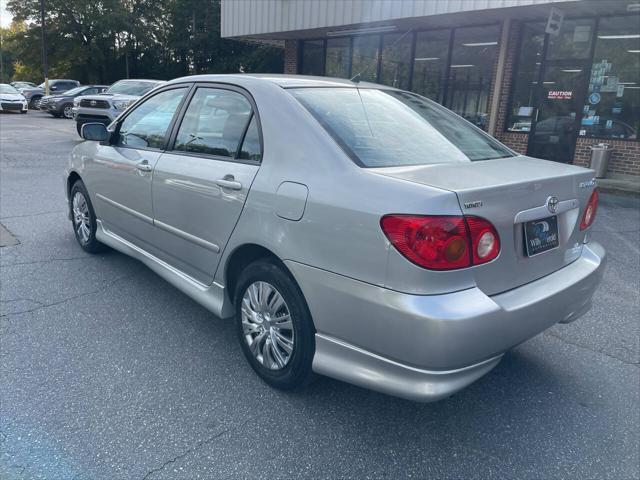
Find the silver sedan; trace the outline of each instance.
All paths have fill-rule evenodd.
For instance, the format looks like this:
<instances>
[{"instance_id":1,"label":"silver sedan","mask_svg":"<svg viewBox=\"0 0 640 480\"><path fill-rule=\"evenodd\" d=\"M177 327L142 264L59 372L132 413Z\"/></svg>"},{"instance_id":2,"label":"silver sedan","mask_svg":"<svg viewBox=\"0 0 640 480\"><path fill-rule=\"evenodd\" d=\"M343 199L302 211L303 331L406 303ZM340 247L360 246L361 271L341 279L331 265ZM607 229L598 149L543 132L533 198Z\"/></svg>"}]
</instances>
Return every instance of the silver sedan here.
<instances>
[{"instance_id":1,"label":"silver sedan","mask_svg":"<svg viewBox=\"0 0 640 480\"><path fill-rule=\"evenodd\" d=\"M234 319L242 350L252 368L271 386L288 390L306 384L316 372L382 392L420 401L433 401L453 394L489 372L508 350L557 323L570 323L588 310L604 268L605 252L589 235L599 200L592 170L518 155L460 117L416 94L377 85L314 77L239 75L206 75L173 80L140 99L111 125L85 124L81 132L86 141L74 148L64 179L76 241L88 252L97 252L108 246L136 258L219 317Z\"/></svg>"}]
</instances>

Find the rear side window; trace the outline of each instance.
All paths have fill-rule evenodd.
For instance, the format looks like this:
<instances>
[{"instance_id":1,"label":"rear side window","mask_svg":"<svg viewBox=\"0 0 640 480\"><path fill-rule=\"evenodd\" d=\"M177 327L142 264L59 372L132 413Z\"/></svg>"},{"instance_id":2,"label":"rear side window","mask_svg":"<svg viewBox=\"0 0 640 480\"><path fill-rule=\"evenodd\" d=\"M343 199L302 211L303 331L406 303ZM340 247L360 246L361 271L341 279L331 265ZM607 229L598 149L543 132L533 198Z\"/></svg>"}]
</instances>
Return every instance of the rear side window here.
<instances>
[{"instance_id":1,"label":"rear side window","mask_svg":"<svg viewBox=\"0 0 640 480\"><path fill-rule=\"evenodd\" d=\"M130 113L125 118L120 124L115 144L135 148L149 148L160 149L164 148L165 140L169 126L178 107L187 90L186 86L161 92L151 97L139 105Z\"/></svg>"},{"instance_id":2,"label":"rear side window","mask_svg":"<svg viewBox=\"0 0 640 480\"><path fill-rule=\"evenodd\" d=\"M244 133L252 115L251 103L239 92L221 89L201 87L197 89L186 111L175 140L174 150L235 158Z\"/></svg>"},{"instance_id":3,"label":"rear side window","mask_svg":"<svg viewBox=\"0 0 640 480\"><path fill-rule=\"evenodd\" d=\"M239 153L238 158L248 160L260 161L262 157L262 154L258 127L255 115L253 115L245 135L242 146Z\"/></svg>"},{"instance_id":4,"label":"rear side window","mask_svg":"<svg viewBox=\"0 0 640 480\"><path fill-rule=\"evenodd\" d=\"M318 121L357 164L364 167L390 167L394 166L465 162L514 156L511 151L466 121L442 107L418 95L401 91L353 88L299 88L289 90Z\"/></svg>"}]
</instances>

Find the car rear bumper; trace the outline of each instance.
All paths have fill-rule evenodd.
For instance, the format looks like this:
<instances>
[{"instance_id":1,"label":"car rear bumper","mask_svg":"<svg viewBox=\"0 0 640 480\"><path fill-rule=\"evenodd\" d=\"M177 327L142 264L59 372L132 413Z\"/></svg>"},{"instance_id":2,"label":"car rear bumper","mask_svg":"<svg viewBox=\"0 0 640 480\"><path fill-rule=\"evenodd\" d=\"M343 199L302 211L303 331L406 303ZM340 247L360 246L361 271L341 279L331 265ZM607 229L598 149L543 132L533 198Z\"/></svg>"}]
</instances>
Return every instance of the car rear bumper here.
<instances>
[{"instance_id":1,"label":"car rear bumper","mask_svg":"<svg viewBox=\"0 0 640 480\"><path fill-rule=\"evenodd\" d=\"M313 362L314 371L367 388L417 401L433 401L449 396L473 382L496 366L503 353L559 322L566 323L576 319L590 309L592 296L602 276L605 263L605 251L598 243L590 243L583 246L581 256L571 264L547 276L512 290L488 297L478 287L441 295L422 296L400 293L290 261L286 263L298 281L306 298L316 326L316 352Z\"/></svg>"}]
</instances>

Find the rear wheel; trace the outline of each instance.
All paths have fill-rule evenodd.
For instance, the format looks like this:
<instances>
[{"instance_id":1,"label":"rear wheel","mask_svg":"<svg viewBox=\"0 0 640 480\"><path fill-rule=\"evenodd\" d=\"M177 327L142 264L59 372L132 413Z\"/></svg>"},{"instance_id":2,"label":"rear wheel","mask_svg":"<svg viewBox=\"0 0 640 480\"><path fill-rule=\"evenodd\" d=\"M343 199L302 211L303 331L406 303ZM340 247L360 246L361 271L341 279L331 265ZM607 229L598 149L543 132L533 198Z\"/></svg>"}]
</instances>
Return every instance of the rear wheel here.
<instances>
[{"instance_id":1,"label":"rear wheel","mask_svg":"<svg viewBox=\"0 0 640 480\"><path fill-rule=\"evenodd\" d=\"M77 180L72 187L70 193L70 204L73 226L76 239L81 247L86 251L90 253L98 253L104 251L107 247L96 239L97 226L95 213L85 186L81 180Z\"/></svg>"},{"instance_id":2,"label":"rear wheel","mask_svg":"<svg viewBox=\"0 0 640 480\"><path fill-rule=\"evenodd\" d=\"M254 371L267 383L276 388L287 390L304 386L312 379L312 362L315 349L315 329L305 300L297 285L283 267L272 261L266 260L259 260L246 267L239 277L235 295L236 327L239 340L244 354Z\"/></svg>"}]
</instances>

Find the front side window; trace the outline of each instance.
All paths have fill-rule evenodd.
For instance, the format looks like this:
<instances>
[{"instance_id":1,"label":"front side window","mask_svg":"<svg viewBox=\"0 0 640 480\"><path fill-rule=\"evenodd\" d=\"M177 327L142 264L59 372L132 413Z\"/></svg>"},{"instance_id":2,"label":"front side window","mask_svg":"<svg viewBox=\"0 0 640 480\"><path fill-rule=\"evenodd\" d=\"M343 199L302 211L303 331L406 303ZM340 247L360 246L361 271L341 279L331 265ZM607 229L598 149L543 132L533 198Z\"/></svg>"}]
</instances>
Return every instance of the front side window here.
<instances>
[{"instance_id":1,"label":"front side window","mask_svg":"<svg viewBox=\"0 0 640 480\"><path fill-rule=\"evenodd\" d=\"M151 97L138 106L126 116L119 126L115 144L119 146L126 146L136 148L151 148L160 149L164 148L167 133L172 120L179 105L188 88L184 87L165 91Z\"/></svg>"},{"instance_id":2,"label":"front side window","mask_svg":"<svg viewBox=\"0 0 640 480\"><path fill-rule=\"evenodd\" d=\"M228 90L213 88L198 88L190 102L178 131L175 143L174 150L234 158L245 130L252 114L252 107L248 100L240 93Z\"/></svg>"},{"instance_id":3,"label":"front side window","mask_svg":"<svg viewBox=\"0 0 640 480\"><path fill-rule=\"evenodd\" d=\"M366 167L383 167L464 162L493 159L514 156L511 151L490 137L437 104L414 94L389 90L345 88L302 88L289 90L318 121L357 164Z\"/></svg>"},{"instance_id":4,"label":"front side window","mask_svg":"<svg viewBox=\"0 0 640 480\"><path fill-rule=\"evenodd\" d=\"M581 136L618 139L637 139L640 125L640 17L631 15L624 17L601 18L598 29L593 62L589 76L589 83L586 101L584 103L582 121L580 132Z\"/></svg>"}]
</instances>

